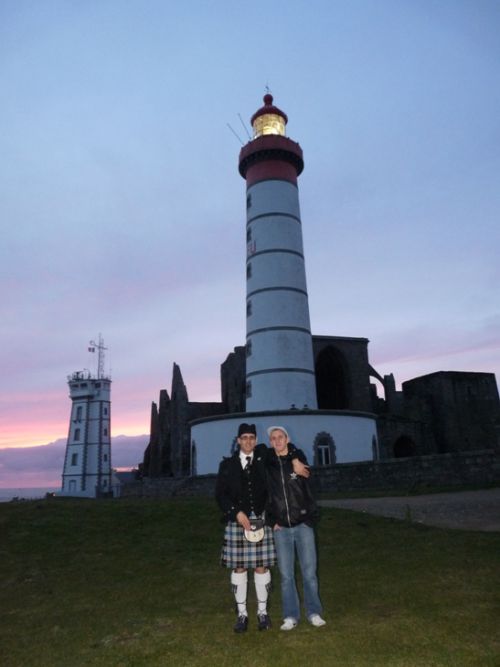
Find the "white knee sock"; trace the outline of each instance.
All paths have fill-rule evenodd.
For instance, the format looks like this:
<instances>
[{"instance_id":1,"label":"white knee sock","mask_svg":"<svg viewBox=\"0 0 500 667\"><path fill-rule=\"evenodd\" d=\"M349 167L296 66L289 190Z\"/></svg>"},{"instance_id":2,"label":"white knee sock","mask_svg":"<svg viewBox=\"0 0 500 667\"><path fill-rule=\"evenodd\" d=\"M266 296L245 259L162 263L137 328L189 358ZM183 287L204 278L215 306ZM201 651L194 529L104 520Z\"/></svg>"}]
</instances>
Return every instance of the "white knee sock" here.
<instances>
[{"instance_id":1,"label":"white knee sock","mask_svg":"<svg viewBox=\"0 0 500 667\"><path fill-rule=\"evenodd\" d=\"M254 579L256 594L258 605L257 614L267 614L267 605L268 593L270 589L271 579L271 574L269 570L264 573L260 573L254 572Z\"/></svg>"},{"instance_id":2,"label":"white knee sock","mask_svg":"<svg viewBox=\"0 0 500 667\"><path fill-rule=\"evenodd\" d=\"M238 616L245 615L243 616L248 616L246 603L247 595L247 587L248 575L246 571L238 573L233 571L231 574L231 580L232 590L236 600Z\"/></svg>"}]
</instances>

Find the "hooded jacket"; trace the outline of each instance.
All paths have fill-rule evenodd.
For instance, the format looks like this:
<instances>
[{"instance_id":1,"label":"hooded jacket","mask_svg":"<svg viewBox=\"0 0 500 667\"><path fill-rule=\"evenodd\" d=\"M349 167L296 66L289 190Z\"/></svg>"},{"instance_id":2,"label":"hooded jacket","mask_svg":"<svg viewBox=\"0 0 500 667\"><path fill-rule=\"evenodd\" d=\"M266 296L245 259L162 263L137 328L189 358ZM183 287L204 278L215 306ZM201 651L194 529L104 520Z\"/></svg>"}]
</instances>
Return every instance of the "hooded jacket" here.
<instances>
[{"instance_id":1,"label":"hooded jacket","mask_svg":"<svg viewBox=\"0 0 500 667\"><path fill-rule=\"evenodd\" d=\"M272 525L277 524L284 527L293 527L303 522L310 526L318 519L318 509L310 488L309 480L295 474L293 470L291 449L295 450L293 457L300 453L299 459L307 465L307 461L300 450L296 450L294 446L289 443L289 450L287 455L282 457L277 455L274 451L267 453L266 466L268 493L268 500L266 508L266 518L268 523Z\"/></svg>"}]
</instances>

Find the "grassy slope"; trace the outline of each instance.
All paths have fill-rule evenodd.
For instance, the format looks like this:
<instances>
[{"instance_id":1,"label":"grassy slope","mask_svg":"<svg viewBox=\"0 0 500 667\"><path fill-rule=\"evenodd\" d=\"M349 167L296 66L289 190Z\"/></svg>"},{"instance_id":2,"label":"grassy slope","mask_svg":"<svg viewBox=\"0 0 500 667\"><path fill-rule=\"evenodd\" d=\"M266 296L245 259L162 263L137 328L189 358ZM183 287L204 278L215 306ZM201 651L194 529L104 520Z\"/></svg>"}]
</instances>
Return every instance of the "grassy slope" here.
<instances>
[{"instance_id":1,"label":"grassy slope","mask_svg":"<svg viewBox=\"0 0 500 667\"><path fill-rule=\"evenodd\" d=\"M376 666L492 666L500 664L500 643L498 639L500 574L498 566L500 535L441 530L333 509L323 511L319 529L320 584L328 625L317 630L302 622L292 633L279 632L279 584L273 593L271 611L275 624L270 633L256 633L254 618L254 594L250 591L251 628L242 637L232 633L233 605L226 571L218 565L222 528L213 501L83 501L58 499L46 501L0 504L0 657L3 667L149 666L303 665Z\"/></svg>"}]
</instances>

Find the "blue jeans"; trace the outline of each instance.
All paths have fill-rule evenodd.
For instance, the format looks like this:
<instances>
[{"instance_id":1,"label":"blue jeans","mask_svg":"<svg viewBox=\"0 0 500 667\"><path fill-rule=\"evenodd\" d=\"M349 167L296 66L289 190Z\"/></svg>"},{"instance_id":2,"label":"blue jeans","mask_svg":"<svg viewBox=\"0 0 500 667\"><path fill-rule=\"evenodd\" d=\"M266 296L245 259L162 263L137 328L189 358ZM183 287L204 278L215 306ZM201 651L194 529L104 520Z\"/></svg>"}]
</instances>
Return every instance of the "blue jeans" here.
<instances>
[{"instance_id":1,"label":"blue jeans","mask_svg":"<svg viewBox=\"0 0 500 667\"><path fill-rule=\"evenodd\" d=\"M313 529L304 523L292 527L283 527L273 532L281 580L282 605L284 618L291 617L298 621L300 617L300 606L295 579L295 548L297 551L302 575L304 594L304 604L307 618L314 614L321 614L322 608L318 592L318 585L316 571L317 562L314 533Z\"/></svg>"}]
</instances>

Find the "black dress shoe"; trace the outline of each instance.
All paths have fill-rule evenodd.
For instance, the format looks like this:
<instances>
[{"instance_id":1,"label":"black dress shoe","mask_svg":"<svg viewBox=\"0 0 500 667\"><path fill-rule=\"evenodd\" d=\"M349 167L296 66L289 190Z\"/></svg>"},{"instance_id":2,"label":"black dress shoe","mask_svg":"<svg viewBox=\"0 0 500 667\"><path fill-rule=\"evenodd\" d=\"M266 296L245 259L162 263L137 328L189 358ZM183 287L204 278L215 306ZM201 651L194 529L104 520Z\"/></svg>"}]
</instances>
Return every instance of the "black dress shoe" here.
<instances>
[{"instance_id":1,"label":"black dress shoe","mask_svg":"<svg viewBox=\"0 0 500 667\"><path fill-rule=\"evenodd\" d=\"M271 620L268 614L261 614L259 615L258 616L258 630L267 630L271 628Z\"/></svg>"},{"instance_id":2,"label":"black dress shoe","mask_svg":"<svg viewBox=\"0 0 500 667\"><path fill-rule=\"evenodd\" d=\"M246 631L248 626L248 617L243 615L239 615L241 616L238 616L237 621L233 628L235 633L241 633Z\"/></svg>"}]
</instances>

